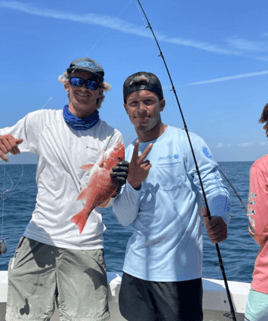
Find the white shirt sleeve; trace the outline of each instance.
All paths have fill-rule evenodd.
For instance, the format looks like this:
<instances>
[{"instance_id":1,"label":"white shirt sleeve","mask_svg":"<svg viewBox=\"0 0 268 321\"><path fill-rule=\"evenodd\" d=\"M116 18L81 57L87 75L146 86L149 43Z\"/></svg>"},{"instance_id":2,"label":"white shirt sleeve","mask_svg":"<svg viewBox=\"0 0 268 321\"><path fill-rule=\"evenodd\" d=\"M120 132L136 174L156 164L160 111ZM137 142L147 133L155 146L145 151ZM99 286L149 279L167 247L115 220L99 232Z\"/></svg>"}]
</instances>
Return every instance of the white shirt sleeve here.
<instances>
[{"instance_id":1,"label":"white shirt sleeve","mask_svg":"<svg viewBox=\"0 0 268 321\"><path fill-rule=\"evenodd\" d=\"M17 139L22 138L23 142L17 146L21 153L27 152L36 153L38 152L38 144L39 136L43 128L44 124L45 117L43 117L44 110L37 110L39 111L32 112L28 114L11 127L7 127L0 130L0 136L10 134ZM7 156L12 155L11 153L8 153Z\"/></svg>"}]
</instances>

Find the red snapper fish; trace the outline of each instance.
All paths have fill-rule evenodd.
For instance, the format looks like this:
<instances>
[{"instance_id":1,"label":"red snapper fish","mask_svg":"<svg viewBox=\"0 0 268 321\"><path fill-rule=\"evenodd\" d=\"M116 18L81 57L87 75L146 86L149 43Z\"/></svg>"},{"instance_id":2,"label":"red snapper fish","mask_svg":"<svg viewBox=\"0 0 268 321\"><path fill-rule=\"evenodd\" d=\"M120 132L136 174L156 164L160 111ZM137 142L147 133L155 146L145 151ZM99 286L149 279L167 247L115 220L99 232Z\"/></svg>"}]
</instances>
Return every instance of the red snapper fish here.
<instances>
[{"instance_id":1,"label":"red snapper fish","mask_svg":"<svg viewBox=\"0 0 268 321\"><path fill-rule=\"evenodd\" d=\"M112 168L116 166L118 162L124 160L124 144L118 142L112 150L105 152L104 150L98 161L94 164L83 165L81 168L82 170L87 171L91 170L88 183L86 188L82 190L76 200L86 200L85 205L81 211L76 214L71 218L71 222L75 223L78 226L80 234L81 234L83 230L89 216L93 209L97 207L106 207L110 200L112 196L116 191L119 185L119 182L111 178L110 173L112 173Z\"/></svg>"}]
</instances>

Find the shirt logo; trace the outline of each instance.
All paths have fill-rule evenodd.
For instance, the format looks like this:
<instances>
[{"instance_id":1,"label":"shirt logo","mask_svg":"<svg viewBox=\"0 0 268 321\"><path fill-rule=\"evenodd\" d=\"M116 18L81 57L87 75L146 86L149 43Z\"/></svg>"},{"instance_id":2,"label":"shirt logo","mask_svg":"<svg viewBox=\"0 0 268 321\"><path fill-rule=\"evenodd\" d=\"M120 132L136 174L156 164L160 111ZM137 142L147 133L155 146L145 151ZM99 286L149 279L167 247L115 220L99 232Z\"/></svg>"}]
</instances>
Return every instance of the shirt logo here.
<instances>
[{"instance_id":1,"label":"shirt logo","mask_svg":"<svg viewBox=\"0 0 268 321\"><path fill-rule=\"evenodd\" d=\"M212 159L212 156L210 152L207 147L203 147L203 152L206 157L210 159Z\"/></svg>"},{"instance_id":2,"label":"shirt logo","mask_svg":"<svg viewBox=\"0 0 268 321\"><path fill-rule=\"evenodd\" d=\"M179 155L178 154L172 155L174 156L170 155L161 157L158 158L157 165L174 165L178 163L179 163Z\"/></svg>"}]
</instances>

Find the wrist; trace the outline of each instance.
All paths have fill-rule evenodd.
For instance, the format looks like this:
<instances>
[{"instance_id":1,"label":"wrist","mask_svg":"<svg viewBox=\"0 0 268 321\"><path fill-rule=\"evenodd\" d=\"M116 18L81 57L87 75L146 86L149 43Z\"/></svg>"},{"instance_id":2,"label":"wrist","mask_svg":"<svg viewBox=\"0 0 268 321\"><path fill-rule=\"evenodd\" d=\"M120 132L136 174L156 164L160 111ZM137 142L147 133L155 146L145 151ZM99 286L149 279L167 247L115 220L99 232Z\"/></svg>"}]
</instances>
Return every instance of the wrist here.
<instances>
[{"instance_id":1,"label":"wrist","mask_svg":"<svg viewBox=\"0 0 268 321\"><path fill-rule=\"evenodd\" d=\"M132 186L131 187L135 189L136 190L140 190L141 186L141 184L139 183L127 180L128 184Z\"/></svg>"}]
</instances>

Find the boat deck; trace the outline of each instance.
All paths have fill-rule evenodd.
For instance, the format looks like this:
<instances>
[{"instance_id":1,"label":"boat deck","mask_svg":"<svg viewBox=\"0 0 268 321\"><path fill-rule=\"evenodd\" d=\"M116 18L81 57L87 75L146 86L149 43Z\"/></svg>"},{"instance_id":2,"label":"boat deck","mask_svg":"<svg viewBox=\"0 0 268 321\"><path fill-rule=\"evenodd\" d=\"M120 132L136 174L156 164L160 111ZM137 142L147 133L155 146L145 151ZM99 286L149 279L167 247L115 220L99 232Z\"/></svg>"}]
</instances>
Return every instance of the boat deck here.
<instances>
[{"instance_id":1,"label":"boat deck","mask_svg":"<svg viewBox=\"0 0 268 321\"><path fill-rule=\"evenodd\" d=\"M203 301L204 321L226 321L231 320L229 305L223 280L207 279L203 279ZM247 298L250 288L250 284L241 282L228 281L228 283L231 294L236 315L237 321L244 321L244 314L246 306ZM110 321L121 321L125 320L120 314L118 307L118 298L121 282L121 273L108 272L109 292L109 306L111 314ZM7 271L0 271L0 321L5 321L5 316L8 282ZM57 309L50 321L59 321L59 315Z\"/></svg>"}]
</instances>

